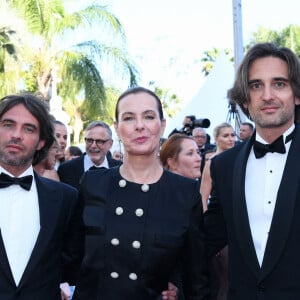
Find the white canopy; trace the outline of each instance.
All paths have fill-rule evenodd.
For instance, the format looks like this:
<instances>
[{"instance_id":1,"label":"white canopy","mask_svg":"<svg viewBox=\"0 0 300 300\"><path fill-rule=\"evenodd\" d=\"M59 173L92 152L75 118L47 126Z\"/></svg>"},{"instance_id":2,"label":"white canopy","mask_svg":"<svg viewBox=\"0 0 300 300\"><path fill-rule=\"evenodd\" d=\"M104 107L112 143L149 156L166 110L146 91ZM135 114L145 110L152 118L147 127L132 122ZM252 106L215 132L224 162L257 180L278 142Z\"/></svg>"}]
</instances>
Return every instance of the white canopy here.
<instances>
[{"instance_id":1,"label":"white canopy","mask_svg":"<svg viewBox=\"0 0 300 300\"><path fill-rule=\"evenodd\" d=\"M217 58L212 70L203 83L203 84L197 93L173 119L168 120L165 134L166 138L174 128L181 128L183 119L187 115L195 115L197 119L201 119L205 118L210 120L211 124L206 130L208 134L212 135L214 127L223 122L228 121L229 113L229 104L227 98L227 92L232 86L234 79L234 66L229 57L222 51ZM232 114L230 119L233 119Z\"/></svg>"}]
</instances>

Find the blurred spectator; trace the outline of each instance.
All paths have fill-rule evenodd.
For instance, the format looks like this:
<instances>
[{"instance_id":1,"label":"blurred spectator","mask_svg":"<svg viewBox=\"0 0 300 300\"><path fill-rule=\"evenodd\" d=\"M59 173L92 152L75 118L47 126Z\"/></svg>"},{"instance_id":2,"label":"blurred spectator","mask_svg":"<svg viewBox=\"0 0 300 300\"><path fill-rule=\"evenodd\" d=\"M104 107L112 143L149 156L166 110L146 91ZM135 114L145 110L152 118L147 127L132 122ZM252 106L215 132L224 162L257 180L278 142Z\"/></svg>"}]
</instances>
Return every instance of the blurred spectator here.
<instances>
[{"instance_id":1,"label":"blurred spectator","mask_svg":"<svg viewBox=\"0 0 300 300\"><path fill-rule=\"evenodd\" d=\"M169 137L163 144L161 148L160 155L160 159L164 167L169 170L180 175L191 178L196 179L200 178L200 167L201 159L197 145L193 138L182 134L176 133Z\"/></svg>"},{"instance_id":2,"label":"blurred spectator","mask_svg":"<svg viewBox=\"0 0 300 300\"><path fill-rule=\"evenodd\" d=\"M180 129L178 130L176 127L169 135L169 137L174 134L177 133L183 133L189 136L191 136L192 135L193 123L196 119L195 115L188 115L187 117L186 115L182 123L183 127Z\"/></svg>"},{"instance_id":3,"label":"blurred spectator","mask_svg":"<svg viewBox=\"0 0 300 300\"><path fill-rule=\"evenodd\" d=\"M86 152L81 156L65 162L59 166L58 171L59 176L61 181L71 185L78 189L80 180L84 172L90 169L99 168L110 168L114 166L119 165L123 162L107 157L107 155L112 146L113 142L112 137L112 132L109 126L105 123L101 121L92 121L87 127L85 131L85 136Z\"/></svg>"},{"instance_id":4,"label":"blurred spectator","mask_svg":"<svg viewBox=\"0 0 300 300\"><path fill-rule=\"evenodd\" d=\"M55 134L58 144L58 149L56 157L56 164L55 168L57 169L60 163L64 162L65 160L65 156L64 158L65 151L67 144L67 140L68 136L67 129L66 125L61 122L57 120L54 121L54 126Z\"/></svg>"},{"instance_id":5,"label":"blurred spectator","mask_svg":"<svg viewBox=\"0 0 300 300\"><path fill-rule=\"evenodd\" d=\"M200 127L195 127L192 132L192 136L196 143L198 147L201 154L205 153L206 152L211 149L215 149L215 145L210 144L208 136L204 128Z\"/></svg>"},{"instance_id":6,"label":"blurred spectator","mask_svg":"<svg viewBox=\"0 0 300 300\"><path fill-rule=\"evenodd\" d=\"M242 124L241 122L239 133L240 136L239 137L242 142L248 139L252 136L254 129L254 127L252 123L248 122L243 122Z\"/></svg>"},{"instance_id":7,"label":"blurred spectator","mask_svg":"<svg viewBox=\"0 0 300 300\"><path fill-rule=\"evenodd\" d=\"M123 155L120 151L114 150L116 151L113 151L112 157L113 159L123 161Z\"/></svg>"},{"instance_id":8,"label":"blurred spectator","mask_svg":"<svg viewBox=\"0 0 300 300\"><path fill-rule=\"evenodd\" d=\"M36 172L41 176L52 179L58 181L59 181L59 177L55 169L56 156L58 151L59 151L59 147L57 142L56 140L48 151L45 157L39 162L37 164L33 164L33 167Z\"/></svg>"},{"instance_id":9,"label":"blurred spectator","mask_svg":"<svg viewBox=\"0 0 300 300\"><path fill-rule=\"evenodd\" d=\"M81 156L83 153L79 147L75 146L69 146L65 151L65 161L67 161L77 157Z\"/></svg>"}]
</instances>

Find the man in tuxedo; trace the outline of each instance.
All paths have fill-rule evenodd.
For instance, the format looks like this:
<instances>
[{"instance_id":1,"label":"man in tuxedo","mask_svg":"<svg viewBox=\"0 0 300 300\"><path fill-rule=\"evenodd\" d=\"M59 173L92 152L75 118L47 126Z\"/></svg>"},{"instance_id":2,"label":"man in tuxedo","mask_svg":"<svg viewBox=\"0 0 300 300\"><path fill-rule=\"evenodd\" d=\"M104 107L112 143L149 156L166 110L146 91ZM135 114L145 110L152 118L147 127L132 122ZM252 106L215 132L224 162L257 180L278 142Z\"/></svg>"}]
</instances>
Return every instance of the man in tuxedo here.
<instances>
[{"instance_id":1,"label":"man in tuxedo","mask_svg":"<svg viewBox=\"0 0 300 300\"><path fill-rule=\"evenodd\" d=\"M208 210L205 214L205 223L207 234L207 245L209 253L213 253L228 243L229 255L229 283L228 300L248 300L259 299L267 300L300 299L300 241L299 237L300 229L300 129L294 125L294 107L300 103L300 66L298 58L290 49L278 47L269 43L254 45L246 55L240 66L233 86L229 93L230 100L236 102L247 116L255 122L256 131L250 139L216 156L211 162L212 194Z\"/></svg>"},{"instance_id":2,"label":"man in tuxedo","mask_svg":"<svg viewBox=\"0 0 300 300\"><path fill-rule=\"evenodd\" d=\"M77 190L62 183L41 177L33 171L32 164L42 159L54 142L54 132L52 120L46 108L41 100L30 94L7 96L0 100L0 229L0 299L31 300L39 299L48 300L61 300L59 284L63 282L75 283L83 252L83 237L82 206L78 201Z\"/></svg>"},{"instance_id":3,"label":"man in tuxedo","mask_svg":"<svg viewBox=\"0 0 300 300\"><path fill-rule=\"evenodd\" d=\"M92 121L87 127L85 131L85 137L86 153L79 157L61 164L58 169L58 173L61 181L73 186L78 189L79 189L80 180L84 172L90 169L99 168L101 167L106 168L110 168L122 164L122 162L118 160L112 158L107 155L112 146L113 142L112 137L112 132L109 126L105 123L101 121Z\"/></svg>"}]
</instances>

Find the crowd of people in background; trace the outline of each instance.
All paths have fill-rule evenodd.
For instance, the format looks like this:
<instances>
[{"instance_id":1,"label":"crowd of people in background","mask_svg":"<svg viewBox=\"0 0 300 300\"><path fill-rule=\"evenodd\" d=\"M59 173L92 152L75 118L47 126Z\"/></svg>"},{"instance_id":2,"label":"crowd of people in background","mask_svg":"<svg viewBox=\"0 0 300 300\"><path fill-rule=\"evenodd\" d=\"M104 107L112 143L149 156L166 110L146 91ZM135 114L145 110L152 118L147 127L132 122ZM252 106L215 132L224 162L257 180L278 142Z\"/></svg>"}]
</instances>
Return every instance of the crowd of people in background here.
<instances>
[{"instance_id":1,"label":"crowd of people in background","mask_svg":"<svg viewBox=\"0 0 300 300\"><path fill-rule=\"evenodd\" d=\"M68 145L68 127L51 116L43 102L32 94L9 95L0 100L0 198L6 201L0 201L0 298L22 300L44 299L49 300L123 299L206 300L265 300L300 299L299 240L300 223L298 218L300 191L300 131L297 125L296 105L300 105L300 62L290 49L278 47L268 42L251 47L239 68L233 85L228 94L231 101L239 105L250 121L241 123L237 134L231 124L225 122L213 127L213 141L194 114L184 117L181 130L175 129L164 139L166 123L160 99L153 91L139 86L128 89L119 96L115 110L114 128L123 151L113 150L113 134L109 125L99 120L91 121L84 130L84 150L77 146Z\"/></svg>"}]
</instances>

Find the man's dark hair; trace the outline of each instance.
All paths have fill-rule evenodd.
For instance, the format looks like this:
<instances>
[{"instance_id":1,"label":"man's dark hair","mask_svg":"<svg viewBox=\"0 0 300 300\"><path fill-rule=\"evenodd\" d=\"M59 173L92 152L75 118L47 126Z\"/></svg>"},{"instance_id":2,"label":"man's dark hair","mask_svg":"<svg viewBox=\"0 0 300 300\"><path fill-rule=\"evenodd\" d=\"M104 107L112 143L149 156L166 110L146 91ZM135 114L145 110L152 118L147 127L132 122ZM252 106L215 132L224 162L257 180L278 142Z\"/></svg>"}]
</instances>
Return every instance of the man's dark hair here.
<instances>
[{"instance_id":1,"label":"man's dark hair","mask_svg":"<svg viewBox=\"0 0 300 300\"><path fill-rule=\"evenodd\" d=\"M47 108L43 100L32 94L23 93L25 94L14 95L10 95L6 96L0 100L0 120L4 114L15 106L20 104L24 105L27 110L38 120L39 126L39 134L40 140L44 140L45 144L40 150L36 150L34 155L32 164L34 165L38 163L45 157L46 157L50 148L53 144L55 140L54 134L53 121L53 117L49 113Z\"/></svg>"},{"instance_id":2,"label":"man's dark hair","mask_svg":"<svg viewBox=\"0 0 300 300\"><path fill-rule=\"evenodd\" d=\"M298 57L289 49L285 47L279 47L274 44L270 43L261 43L255 45L248 51L238 69L233 87L228 91L228 97L231 103L235 103L239 105L243 112L250 118L251 118L248 111L248 109L244 106L250 102L249 91L249 70L251 66L254 61L260 58L269 57L273 57L278 58L282 60L287 63L288 69L288 78L290 82L293 92L296 97L300 98L300 63Z\"/></svg>"},{"instance_id":3,"label":"man's dark hair","mask_svg":"<svg viewBox=\"0 0 300 300\"><path fill-rule=\"evenodd\" d=\"M253 132L254 129L254 125L252 123L248 122L242 122L241 125L246 125L250 127Z\"/></svg>"}]
</instances>

